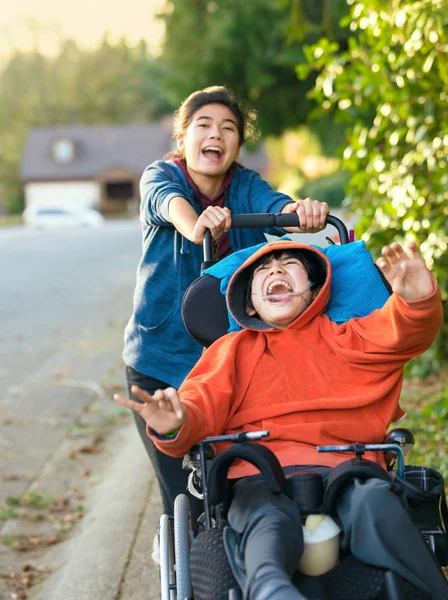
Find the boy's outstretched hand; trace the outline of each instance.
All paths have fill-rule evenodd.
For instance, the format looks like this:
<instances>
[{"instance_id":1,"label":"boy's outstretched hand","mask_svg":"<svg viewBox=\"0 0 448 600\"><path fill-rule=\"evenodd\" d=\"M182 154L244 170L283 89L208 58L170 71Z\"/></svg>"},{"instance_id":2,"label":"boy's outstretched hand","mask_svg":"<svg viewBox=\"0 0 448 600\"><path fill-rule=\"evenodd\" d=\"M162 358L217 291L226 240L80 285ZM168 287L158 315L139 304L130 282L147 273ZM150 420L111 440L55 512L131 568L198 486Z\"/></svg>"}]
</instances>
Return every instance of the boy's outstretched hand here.
<instances>
[{"instance_id":1,"label":"boy's outstretched hand","mask_svg":"<svg viewBox=\"0 0 448 600\"><path fill-rule=\"evenodd\" d=\"M156 390L152 395L137 386L131 386L132 393L144 403L141 403L125 398L115 393L114 400L121 405L131 409L140 415L146 422L150 428L160 435L164 435L172 433L181 427L185 420L186 414L186 407L180 400L176 390L171 387L161 390Z\"/></svg>"},{"instance_id":2,"label":"boy's outstretched hand","mask_svg":"<svg viewBox=\"0 0 448 600\"><path fill-rule=\"evenodd\" d=\"M399 243L393 243L389 246L385 246L382 250L382 257L378 259L377 265L391 285L393 292L397 294L407 301L414 301L422 299L428 296L433 292L434 286L432 277L422 258L416 245L411 243L407 254Z\"/></svg>"}]
</instances>

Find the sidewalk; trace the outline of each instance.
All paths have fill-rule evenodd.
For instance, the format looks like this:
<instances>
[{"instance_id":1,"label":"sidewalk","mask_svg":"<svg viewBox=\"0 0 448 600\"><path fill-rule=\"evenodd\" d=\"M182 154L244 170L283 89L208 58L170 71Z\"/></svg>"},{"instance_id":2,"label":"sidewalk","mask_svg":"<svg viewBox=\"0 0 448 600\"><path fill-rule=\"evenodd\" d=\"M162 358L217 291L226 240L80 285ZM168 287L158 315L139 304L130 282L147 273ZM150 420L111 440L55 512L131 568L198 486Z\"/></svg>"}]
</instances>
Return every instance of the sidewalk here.
<instances>
[{"instance_id":1,"label":"sidewalk","mask_svg":"<svg viewBox=\"0 0 448 600\"><path fill-rule=\"evenodd\" d=\"M0 397L0 600L159 600L158 568L151 562L152 543L161 511L160 499L152 468L134 424L130 411L119 406L111 399L115 391L125 392L124 372L120 360L123 324L117 320L102 331L64 347L35 373L24 378Z\"/></svg>"},{"instance_id":2,"label":"sidewalk","mask_svg":"<svg viewBox=\"0 0 448 600\"><path fill-rule=\"evenodd\" d=\"M144 477L149 471L149 462L135 428L132 423L120 432L121 446L106 472L87 500L88 504L92 506L73 537L61 547L60 566L36 594L28 596L37 600L118 600L155 600L160 598L159 589L158 570L150 558L153 538L161 509L160 499L154 476Z\"/></svg>"}]
</instances>

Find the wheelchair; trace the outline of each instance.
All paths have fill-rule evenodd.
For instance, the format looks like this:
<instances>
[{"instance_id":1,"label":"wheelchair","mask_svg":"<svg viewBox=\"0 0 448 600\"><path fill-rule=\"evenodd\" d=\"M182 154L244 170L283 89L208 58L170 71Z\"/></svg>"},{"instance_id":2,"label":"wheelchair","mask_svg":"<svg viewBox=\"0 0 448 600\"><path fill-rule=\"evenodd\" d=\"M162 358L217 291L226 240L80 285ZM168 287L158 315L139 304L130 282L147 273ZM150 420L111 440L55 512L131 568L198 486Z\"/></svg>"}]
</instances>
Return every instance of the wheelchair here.
<instances>
[{"instance_id":1,"label":"wheelchair","mask_svg":"<svg viewBox=\"0 0 448 600\"><path fill-rule=\"evenodd\" d=\"M224 528L227 524L226 515L230 500L231 486L226 474L234 460L242 459L253 464L262 474L272 493L288 492L288 481L274 453L256 441L270 435L266 431L217 436L204 440L189 452L190 463L196 468L189 476L193 486L202 493L204 512L194 524L191 519L188 496L181 494L176 498L173 519L165 514L161 517L158 529L160 549L160 579L162 600L241 600L242 594L229 563L224 544ZM405 429L394 429L388 433L383 444L318 447L319 452L349 452L355 454L333 470L339 473L324 493L322 478L305 470L299 480L298 500L296 488L294 497L299 503L303 517L318 512L328 512L344 485L355 478L379 477L404 482L414 468L404 464L404 457L415 442L412 433ZM312 577L296 573L294 582L299 591L310 600L432 600L428 594L405 581L392 571L362 563L348 553L341 555L339 564L323 575ZM185 326L194 339L206 347L227 332L229 325L225 300L221 293L218 280L205 274L194 282L185 293L182 310ZM433 515L420 515L414 520L441 566L448 566L448 535L446 529L447 515L443 514L445 525L432 517L440 510L440 506L433 507ZM297 226L297 215L232 215L232 227L248 227ZM374 463L363 458L365 451L384 451L389 473ZM341 243L349 243L349 235L343 223L330 215L326 221L337 228ZM204 257L203 270L212 264L211 241L209 234L204 241ZM230 447L215 457L213 443L230 442Z\"/></svg>"}]
</instances>

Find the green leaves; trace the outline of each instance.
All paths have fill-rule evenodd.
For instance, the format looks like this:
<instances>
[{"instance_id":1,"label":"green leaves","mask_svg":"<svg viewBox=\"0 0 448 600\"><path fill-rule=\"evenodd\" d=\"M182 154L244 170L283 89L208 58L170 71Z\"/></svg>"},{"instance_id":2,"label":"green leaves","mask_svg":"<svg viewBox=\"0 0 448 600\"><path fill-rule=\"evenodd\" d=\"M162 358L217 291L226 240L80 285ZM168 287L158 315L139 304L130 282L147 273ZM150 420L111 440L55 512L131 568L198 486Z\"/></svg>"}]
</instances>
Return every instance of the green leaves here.
<instances>
[{"instance_id":1,"label":"green leaves","mask_svg":"<svg viewBox=\"0 0 448 600\"><path fill-rule=\"evenodd\" d=\"M313 0L221 0L212 12L207 11L205 0L190 2L183 0L170 0L165 12L166 34L161 58L167 67L166 85L173 102L178 105L191 91L215 84L227 85L240 97L248 100L257 111L261 130L264 135L279 135L286 129L296 127L306 119L311 104L305 96L314 83L314 74L306 67L307 63L303 56L303 41L309 43L332 30L336 40L345 39L347 34L338 27L338 18L349 10L344 0L317 2ZM303 64L303 77L298 81L294 69L297 62Z\"/></svg>"},{"instance_id":2,"label":"green leaves","mask_svg":"<svg viewBox=\"0 0 448 600\"><path fill-rule=\"evenodd\" d=\"M338 121L347 123L346 143L343 149L343 166L351 175L347 190L347 206L358 218L357 235L367 241L374 255L378 255L382 246L396 238L401 241L418 243L426 261L438 280L446 310L448 299L448 170L447 166L448 146L447 76L448 72L448 13L444 0L365 0L361 3L352 3L350 26L353 35L349 38L347 49L340 52L326 39L304 49L309 68L318 72L316 84L309 96ZM439 357L446 356L448 329L446 322L443 331L432 351L434 368ZM307 76L307 68L298 64L297 74Z\"/></svg>"}]
</instances>

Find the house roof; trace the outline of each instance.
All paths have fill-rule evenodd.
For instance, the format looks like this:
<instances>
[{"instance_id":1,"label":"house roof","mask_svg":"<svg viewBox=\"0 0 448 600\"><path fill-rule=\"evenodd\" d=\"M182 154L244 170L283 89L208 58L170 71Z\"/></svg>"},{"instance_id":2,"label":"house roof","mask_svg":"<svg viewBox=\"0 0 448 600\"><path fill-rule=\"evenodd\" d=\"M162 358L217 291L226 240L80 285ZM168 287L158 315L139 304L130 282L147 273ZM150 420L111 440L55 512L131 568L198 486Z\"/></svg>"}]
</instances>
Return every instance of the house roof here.
<instances>
[{"instance_id":1,"label":"house roof","mask_svg":"<svg viewBox=\"0 0 448 600\"><path fill-rule=\"evenodd\" d=\"M21 166L21 177L23 181L83 179L93 179L99 174L112 168L123 168L140 175L148 164L163 157L172 147L172 136L170 124L164 121L151 124L83 126L40 128L32 129L27 138ZM53 143L61 138L73 141L75 148L75 158L68 162L58 162L53 155Z\"/></svg>"},{"instance_id":2,"label":"house roof","mask_svg":"<svg viewBox=\"0 0 448 600\"><path fill-rule=\"evenodd\" d=\"M35 128L30 131L24 149L21 167L21 178L23 182L36 181L61 181L77 179L94 179L100 174L113 168L122 168L130 171L139 176L150 163L162 158L173 148L171 119L163 119L157 122L149 124L109 125ZM251 153L243 152L238 161L247 167L262 173L268 164L268 159L262 147L258 151ZM61 140L72 140L75 148L75 156L73 160L65 162L58 162L53 155L54 142Z\"/></svg>"}]
</instances>

